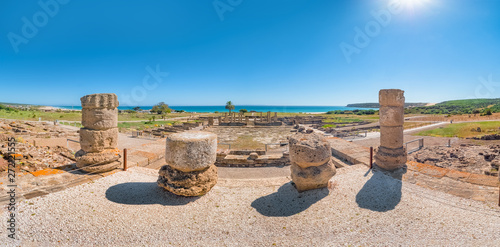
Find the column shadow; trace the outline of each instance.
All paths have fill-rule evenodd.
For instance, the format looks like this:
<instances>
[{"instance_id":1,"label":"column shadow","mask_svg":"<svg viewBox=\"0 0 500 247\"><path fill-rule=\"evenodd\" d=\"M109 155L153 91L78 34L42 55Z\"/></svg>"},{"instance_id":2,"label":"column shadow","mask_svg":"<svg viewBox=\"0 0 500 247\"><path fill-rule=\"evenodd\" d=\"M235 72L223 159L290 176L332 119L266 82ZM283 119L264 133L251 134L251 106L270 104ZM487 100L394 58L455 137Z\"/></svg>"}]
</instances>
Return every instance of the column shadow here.
<instances>
[{"instance_id":1,"label":"column shadow","mask_svg":"<svg viewBox=\"0 0 500 247\"><path fill-rule=\"evenodd\" d=\"M184 197L173 194L158 186L156 182L129 182L112 186L106 191L105 195L108 200L117 203L131 205L137 205L158 204L166 206L176 206L185 205L196 200L200 197Z\"/></svg>"},{"instance_id":2,"label":"column shadow","mask_svg":"<svg viewBox=\"0 0 500 247\"><path fill-rule=\"evenodd\" d=\"M401 172L391 173L383 171L375 167L371 170L372 176L363 186L356 196L356 202L359 207L379 212L386 212L392 210L401 202L402 177L405 171Z\"/></svg>"},{"instance_id":3,"label":"column shadow","mask_svg":"<svg viewBox=\"0 0 500 247\"><path fill-rule=\"evenodd\" d=\"M251 206L257 210L262 215L270 217L285 217L297 214L305 210L315 203L327 196L329 192L328 188L323 188L307 191L300 193L296 190L292 183L292 182L282 185L276 193L261 197L252 202Z\"/></svg>"}]
</instances>

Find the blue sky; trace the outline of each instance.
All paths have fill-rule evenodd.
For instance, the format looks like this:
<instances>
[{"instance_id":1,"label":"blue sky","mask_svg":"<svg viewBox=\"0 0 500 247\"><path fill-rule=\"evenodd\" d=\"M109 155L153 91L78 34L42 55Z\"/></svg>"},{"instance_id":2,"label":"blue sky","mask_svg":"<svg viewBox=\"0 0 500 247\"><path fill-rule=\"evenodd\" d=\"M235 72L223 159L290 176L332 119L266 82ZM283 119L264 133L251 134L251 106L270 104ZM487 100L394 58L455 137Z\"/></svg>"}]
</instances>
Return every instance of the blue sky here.
<instances>
[{"instance_id":1,"label":"blue sky","mask_svg":"<svg viewBox=\"0 0 500 247\"><path fill-rule=\"evenodd\" d=\"M173 0L87 1L63 0L20 1L6 0L0 3L0 102L10 102L55 105L80 105L79 98L86 94L111 92L118 94L121 105L150 105L163 101L171 105L223 105L228 99L239 105L342 105L359 102L378 102L378 89L387 88L404 89L407 102L438 102L446 100L480 97L500 98L500 0L400 0L398 8L390 9L390 0L317 0L313 1L299 0Z\"/></svg>"}]
</instances>

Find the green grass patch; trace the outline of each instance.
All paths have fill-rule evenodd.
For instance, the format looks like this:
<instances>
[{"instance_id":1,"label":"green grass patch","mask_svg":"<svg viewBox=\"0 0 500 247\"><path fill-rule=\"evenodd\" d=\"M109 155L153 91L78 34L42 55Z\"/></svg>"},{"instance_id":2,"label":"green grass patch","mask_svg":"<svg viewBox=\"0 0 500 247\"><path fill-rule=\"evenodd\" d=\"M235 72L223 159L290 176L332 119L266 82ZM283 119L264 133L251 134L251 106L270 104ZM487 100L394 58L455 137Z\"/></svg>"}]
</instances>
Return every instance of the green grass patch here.
<instances>
[{"instance_id":1,"label":"green grass patch","mask_svg":"<svg viewBox=\"0 0 500 247\"><path fill-rule=\"evenodd\" d=\"M333 117L335 118L330 118L323 120L323 122L328 123L350 123L363 122L363 120L359 118L353 118L343 117L345 118L339 117Z\"/></svg>"},{"instance_id":2,"label":"green grass patch","mask_svg":"<svg viewBox=\"0 0 500 247\"><path fill-rule=\"evenodd\" d=\"M449 124L448 126L430 130L423 131L418 133L417 135L422 136L447 137L457 137L462 138L482 136L482 135L498 133L500 132L499 128L500 124L500 121L487 121L483 122L459 123L453 124ZM477 132L478 126L481 130L481 132Z\"/></svg>"},{"instance_id":3,"label":"green grass patch","mask_svg":"<svg viewBox=\"0 0 500 247\"><path fill-rule=\"evenodd\" d=\"M120 130L126 129L133 130L143 130L151 128L159 127L162 125L171 125L175 122L171 121L156 121L152 122L146 121L143 121L139 122L119 122L117 127L121 129Z\"/></svg>"},{"instance_id":4,"label":"green grass patch","mask_svg":"<svg viewBox=\"0 0 500 247\"><path fill-rule=\"evenodd\" d=\"M337 126L333 124L326 124L321 127L325 128L336 128Z\"/></svg>"}]
</instances>

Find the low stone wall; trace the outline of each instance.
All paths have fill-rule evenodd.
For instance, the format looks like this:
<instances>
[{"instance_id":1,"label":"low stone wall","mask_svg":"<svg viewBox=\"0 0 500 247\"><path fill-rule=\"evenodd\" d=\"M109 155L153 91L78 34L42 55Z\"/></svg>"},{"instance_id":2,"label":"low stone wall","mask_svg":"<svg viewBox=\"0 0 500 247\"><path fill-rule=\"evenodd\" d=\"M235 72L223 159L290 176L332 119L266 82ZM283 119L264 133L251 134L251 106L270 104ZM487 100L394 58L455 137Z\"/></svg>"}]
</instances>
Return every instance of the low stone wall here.
<instances>
[{"instance_id":1,"label":"low stone wall","mask_svg":"<svg viewBox=\"0 0 500 247\"><path fill-rule=\"evenodd\" d=\"M266 151L262 150L231 150L229 153L229 154L234 155L250 155L252 153L257 153L259 155L265 155L266 153Z\"/></svg>"},{"instance_id":2,"label":"low stone wall","mask_svg":"<svg viewBox=\"0 0 500 247\"><path fill-rule=\"evenodd\" d=\"M283 124L283 122L278 121L276 122L254 122L254 125L257 126L282 126Z\"/></svg>"},{"instance_id":3,"label":"low stone wall","mask_svg":"<svg viewBox=\"0 0 500 247\"><path fill-rule=\"evenodd\" d=\"M281 166L286 166L290 165L290 161L288 153L278 154L258 154L257 152L253 152L249 154L245 154L249 151L244 150L238 151L237 150L229 152L227 150L218 152L215 165L221 167L258 167ZM238 154L232 154L235 153L240 153Z\"/></svg>"}]
</instances>

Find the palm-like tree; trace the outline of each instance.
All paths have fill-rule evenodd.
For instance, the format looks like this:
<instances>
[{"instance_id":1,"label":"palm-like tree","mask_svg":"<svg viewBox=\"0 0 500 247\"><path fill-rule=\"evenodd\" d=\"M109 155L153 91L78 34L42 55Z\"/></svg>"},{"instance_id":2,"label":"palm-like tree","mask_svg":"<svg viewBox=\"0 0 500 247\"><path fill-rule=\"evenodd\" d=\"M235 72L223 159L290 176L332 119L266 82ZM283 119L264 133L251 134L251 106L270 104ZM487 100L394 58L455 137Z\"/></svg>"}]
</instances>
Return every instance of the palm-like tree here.
<instances>
[{"instance_id":1,"label":"palm-like tree","mask_svg":"<svg viewBox=\"0 0 500 247\"><path fill-rule=\"evenodd\" d=\"M229 110L229 114L231 114L231 111L235 109L235 106L231 103L233 102L229 101L226 103L225 109L228 109Z\"/></svg>"}]
</instances>

